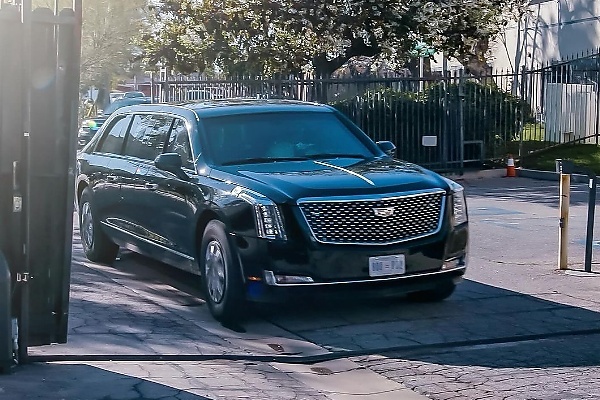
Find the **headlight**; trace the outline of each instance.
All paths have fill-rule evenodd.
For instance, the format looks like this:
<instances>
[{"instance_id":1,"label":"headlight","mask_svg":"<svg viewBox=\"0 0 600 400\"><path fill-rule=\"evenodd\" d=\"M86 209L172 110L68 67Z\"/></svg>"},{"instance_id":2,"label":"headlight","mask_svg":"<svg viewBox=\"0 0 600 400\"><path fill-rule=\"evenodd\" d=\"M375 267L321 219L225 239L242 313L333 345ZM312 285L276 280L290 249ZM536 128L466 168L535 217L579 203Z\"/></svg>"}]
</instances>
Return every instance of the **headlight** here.
<instances>
[{"instance_id":1,"label":"headlight","mask_svg":"<svg viewBox=\"0 0 600 400\"><path fill-rule=\"evenodd\" d=\"M449 179L445 178L445 179L449 184L451 188L452 192L452 221L454 226L455 226L468 222L468 216L466 200L463 187L457 183Z\"/></svg>"},{"instance_id":2,"label":"headlight","mask_svg":"<svg viewBox=\"0 0 600 400\"><path fill-rule=\"evenodd\" d=\"M286 238L282 217L279 209L275 203L265 196L259 193L241 187L237 187L232 190L232 194L249 203L254 207L254 211L257 231L257 236L262 238L271 239L278 239L285 240Z\"/></svg>"}]
</instances>

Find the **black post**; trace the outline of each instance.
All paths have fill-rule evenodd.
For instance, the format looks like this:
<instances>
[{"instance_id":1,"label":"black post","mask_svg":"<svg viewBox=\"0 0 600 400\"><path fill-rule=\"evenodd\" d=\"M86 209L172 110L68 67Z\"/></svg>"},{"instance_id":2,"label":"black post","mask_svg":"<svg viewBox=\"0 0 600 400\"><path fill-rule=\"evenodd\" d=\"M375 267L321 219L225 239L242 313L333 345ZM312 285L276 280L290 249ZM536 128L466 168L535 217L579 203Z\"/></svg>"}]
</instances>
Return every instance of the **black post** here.
<instances>
[{"instance_id":1,"label":"black post","mask_svg":"<svg viewBox=\"0 0 600 400\"><path fill-rule=\"evenodd\" d=\"M597 186L597 182L595 173L591 172L588 174L589 180L589 184L588 213L587 227L586 240L585 261L584 268L586 272L591 272L592 254L593 235L595 214L596 192Z\"/></svg>"},{"instance_id":2,"label":"black post","mask_svg":"<svg viewBox=\"0 0 600 400\"><path fill-rule=\"evenodd\" d=\"M30 185L29 169L30 153L31 111L31 61L32 37L31 26L32 0L21 0L21 21L23 25L22 50L23 74L23 111L22 116L23 120L22 165L26 169L21 176L25 179L22 183L24 205L23 209L24 233L24 241L23 245L24 261L16 277L17 283L20 287L19 322L18 326L19 332L18 338L19 342L18 355L19 363L27 363L28 359L29 331L29 289L28 285L30 261L29 254L29 228L30 197L29 199Z\"/></svg>"},{"instance_id":3,"label":"black post","mask_svg":"<svg viewBox=\"0 0 600 400\"><path fill-rule=\"evenodd\" d=\"M8 373L13 363L12 328L11 297L11 274L7 263L1 251L0 254L0 374Z\"/></svg>"}]
</instances>

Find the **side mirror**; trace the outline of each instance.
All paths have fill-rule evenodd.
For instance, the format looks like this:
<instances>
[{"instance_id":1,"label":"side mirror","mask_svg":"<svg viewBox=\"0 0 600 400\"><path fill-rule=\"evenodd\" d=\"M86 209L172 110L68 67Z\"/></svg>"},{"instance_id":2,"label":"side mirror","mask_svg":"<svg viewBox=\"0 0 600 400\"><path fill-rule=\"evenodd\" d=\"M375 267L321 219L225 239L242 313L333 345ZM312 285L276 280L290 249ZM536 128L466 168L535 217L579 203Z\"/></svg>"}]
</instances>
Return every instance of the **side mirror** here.
<instances>
[{"instance_id":1,"label":"side mirror","mask_svg":"<svg viewBox=\"0 0 600 400\"><path fill-rule=\"evenodd\" d=\"M376 143L381 150L386 154L391 157L394 158L396 154L396 146L390 141L378 141Z\"/></svg>"},{"instance_id":2,"label":"side mirror","mask_svg":"<svg viewBox=\"0 0 600 400\"><path fill-rule=\"evenodd\" d=\"M189 180L189 177L182 168L182 163L181 156L176 153L164 153L157 156L154 162L155 165L158 169L173 173L179 178L183 180Z\"/></svg>"}]
</instances>

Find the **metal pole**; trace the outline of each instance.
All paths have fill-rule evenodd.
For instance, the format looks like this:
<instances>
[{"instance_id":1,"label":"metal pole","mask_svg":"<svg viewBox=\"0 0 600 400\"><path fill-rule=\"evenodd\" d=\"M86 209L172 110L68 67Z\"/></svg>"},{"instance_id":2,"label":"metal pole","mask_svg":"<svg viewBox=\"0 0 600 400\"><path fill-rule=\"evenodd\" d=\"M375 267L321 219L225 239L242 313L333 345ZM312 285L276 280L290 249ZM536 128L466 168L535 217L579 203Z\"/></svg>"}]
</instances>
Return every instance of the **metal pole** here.
<instances>
[{"instance_id":1,"label":"metal pole","mask_svg":"<svg viewBox=\"0 0 600 400\"><path fill-rule=\"evenodd\" d=\"M25 180L24 191L24 213L22 221L24 221L23 260L21 267L21 273L17 273L17 283L20 287L21 291L19 313L19 343L18 357L19 363L27 363L28 357L29 315L29 287L28 287L30 259L29 254L29 240L30 232L29 228L30 202L29 196L30 190L30 148L31 116L31 71L32 27L32 0L22 0L21 5L21 19L23 26L23 56L22 60L23 64L23 95L24 99L23 110L23 156L22 165L26 167L21 176Z\"/></svg>"},{"instance_id":2,"label":"metal pole","mask_svg":"<svg viewBox=\"0 0 600 400\"><path fill-rule=\"evenodd\" d=\"M570 174L565 174L561 173L560 176L559 203L560 220L559 221L559 240L558 263L561 270L567 269L568 259L568 221L569 215L570 193Z\"/></svg>"},{"instance_id":3,"label":"metal pole","mask_svg":"<svg viewBox=\"0 0 600 400\"><path fill-rule=\"evenodd\" d=\"M518 151L519 159L523 159L523 141L524 123L525 107L527 107L527 98L525 93L526 83L526 70L524 65L521 70L521 89L520 98L522 99L521 104L521 109L520 118L519 125L520 123L519 130L519 146Z\"/></svg>"},{"instance_id":4,"label":"metal pole","mask_svg":"<svg viewBox=\"0 0 600 400\"><path fill-rule=\"evenodd\" d=\"M584 268L586 272L591 272L592 256L593 233L594 227L595 210L596 194L597 182L595 174L591 173L589 177L589 184L588 213L587 225L586 242L585 259Z\"/></svg>"},{"instance_id":5,"label":"metal pole","mask_svg":"<svg viewBox=\"0 0 600 400\"><path fill-rule=\"evenodd\" d=\"M0 254L0 374L9 372L13 362L12 322L11 307L11 278L10 269L1 251Z\"/></svg>"},{"instance_id":6,"label":"metal pole","mask_svg":"<svg viewBox=\"0 0 600 400\"><path fill-rule=\"evenodd\" d=\"M153 71L150 71L150 82L151 80L150 87L150 91L151 103L153 103L155 102L154 87L155 83L154 79L154 75Z\"/></svg>"},{"instance_id":7,"label":"metal pole","mask_svg":"<svg viewBox=\"0 0 600 400\"><path fill-rule=\"evenodd\" d=\"M460 165L460 175L464 174L464 158L465 134L464 111L465 94L464 79L464 70L461 69L459 73L459 86L458 90L459 104L458 103L459 111L459 139L460 145L459 149Z\"/></svg>"}]
</instances>

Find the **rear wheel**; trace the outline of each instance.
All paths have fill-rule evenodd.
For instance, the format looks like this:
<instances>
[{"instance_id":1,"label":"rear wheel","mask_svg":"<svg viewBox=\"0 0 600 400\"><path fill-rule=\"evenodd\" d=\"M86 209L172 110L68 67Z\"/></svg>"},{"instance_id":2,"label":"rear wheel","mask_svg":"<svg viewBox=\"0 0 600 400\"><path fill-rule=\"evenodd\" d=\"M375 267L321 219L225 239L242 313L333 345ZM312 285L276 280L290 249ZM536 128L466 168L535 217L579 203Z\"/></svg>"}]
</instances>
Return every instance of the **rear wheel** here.
<instances>
[{"instance_id":1,"label":"rear wheel","mask_svg":"<svg viewBox=\"0 0 600 400\"><path fill-rule=\"evenodd\" d=\"M239 264L233 255L225 230L224 223L213 219L206 227L202 238L200 259L202 275L202 284L210 311L214 318L223 322L234 322L239 318L244 301L243 283Z\"/></svg>"},{"instance_id":2,"label":"rear wheel","mask_svg":"<svg viewBox=\"0 0 600 400\"><path fill-rule=\"evenodd\" d=\"M441 284L432 289L425 290L411 293L407 296L411 300L421 302L437 302L442 301L446 299L452 295L456 288L456 284L452 282L447 282L442 284Z\"/></svg>"},{"instance_id":3,"label":"rear wheel","mask_svg":"<svg viewBox=\"0 0 600 400\"><path fill-rule=\"evenodd\" d=\"M114 244L102 230L98 222L93 216L91 202L91 193L89 188L85 188L80 199L79 218L81 242L86 256L90 261L109 264L115 260L119 249L118 245Z\"/></svg>"}]
</instances>

